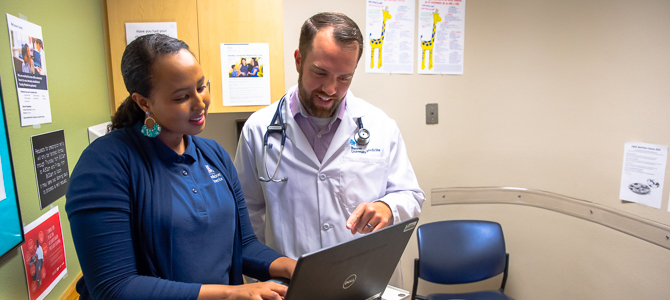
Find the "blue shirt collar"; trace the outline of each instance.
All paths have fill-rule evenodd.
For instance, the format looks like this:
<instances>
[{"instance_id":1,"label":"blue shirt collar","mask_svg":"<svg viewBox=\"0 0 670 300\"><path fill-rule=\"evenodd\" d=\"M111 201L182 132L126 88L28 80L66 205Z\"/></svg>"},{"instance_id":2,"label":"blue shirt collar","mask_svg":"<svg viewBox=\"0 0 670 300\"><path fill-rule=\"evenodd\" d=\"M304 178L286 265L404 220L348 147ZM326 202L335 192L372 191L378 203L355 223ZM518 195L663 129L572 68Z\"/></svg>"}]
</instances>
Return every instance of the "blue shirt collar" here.
<instances>
[{"instance_id":1,"label":"blue shirt collar","mask_svg":"<svg viewBox=\"0 0 670 300\"><path fill-rule=\"evenodd\" d=\"M149 138L154 146L157 155L160 159L166 163L182 163L191 164L195 162L196 160L195 146L194 146L190 135L185 135L186 148L184 153L180 155L163 143L160 139L156 138Z\"/></svg>"},{"instance_id":2,"label":"blue shirt collar","mask_svg":"<svg viewBox=\"0 0 670 300\"><path fill-rule=\"evenodd\" d=\"M190 135L185 135L186 148L184 153L180 155L166 145L158 138L150 138L142 135L140 130L142 126L142 122L137 122L139 123L134 126L134 130L137 134L141 135L143 139L148 139L151 144L152 144L157 156L165 163L182 163L191 164L195 162L197 157L195 147L193 144L192 139Z\"/></svg>"}]
</instances>

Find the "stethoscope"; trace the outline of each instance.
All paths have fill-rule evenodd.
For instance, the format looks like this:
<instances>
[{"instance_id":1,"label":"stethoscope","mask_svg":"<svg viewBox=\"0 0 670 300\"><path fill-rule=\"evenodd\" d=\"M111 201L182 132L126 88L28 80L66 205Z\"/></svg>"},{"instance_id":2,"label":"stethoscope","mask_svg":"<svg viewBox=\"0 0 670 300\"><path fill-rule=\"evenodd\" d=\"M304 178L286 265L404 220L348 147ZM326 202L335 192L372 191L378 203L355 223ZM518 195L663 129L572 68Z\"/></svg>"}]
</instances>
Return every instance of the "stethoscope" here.
<instances>
[{"instance_id":1,"label":"stethoscope","mask_svg":"<svg viewBox=\"0 0 670 300\"><path fill-rule=\"evenodd\" d=\"M275 179L276 174L281 162L282 154L284 148L286 137L286 124L283 119L281 112L285 103L285 94L279 101L276 111L264 135L263 161L266 177L260 176L259 180L263 182L284 182L288 180L288 177L283 177L280 179ZM276 167L272 176L269 175L269 171L267 165L267 160L268 138L270 134L276 132L281 134L280 150ZM360 146L364 146L368 144L370 140L370 132L363 127L362 118L358 117L356 120L358 127L358 129L354 137L355 143Z\"/></svg>"}]
</instances>

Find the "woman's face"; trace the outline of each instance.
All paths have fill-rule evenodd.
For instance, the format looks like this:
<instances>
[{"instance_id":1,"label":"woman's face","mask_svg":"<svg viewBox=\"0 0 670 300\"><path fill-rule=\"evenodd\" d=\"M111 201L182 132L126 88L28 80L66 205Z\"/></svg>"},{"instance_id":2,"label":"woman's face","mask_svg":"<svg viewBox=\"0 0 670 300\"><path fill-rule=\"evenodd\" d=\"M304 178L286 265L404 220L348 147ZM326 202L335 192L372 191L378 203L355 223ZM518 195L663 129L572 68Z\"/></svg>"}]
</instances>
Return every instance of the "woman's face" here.
<instances>
[{"instance_id":1,"label":"woman's face","mask_svg":"<svg viewBox=\"0 0 670 300\"><path fill-rule=\"evenodd\" d=\"M151 115L162 128L160 135L161 140L166 141L170 138L180 138L184 135L196 135L204 130L207 113L210 102L210 98L201 66L189 51L183 49L176 54L169 54L158 58L153 67L153 89L147 103L147 108Z\"/></svg>"}]
</instances>

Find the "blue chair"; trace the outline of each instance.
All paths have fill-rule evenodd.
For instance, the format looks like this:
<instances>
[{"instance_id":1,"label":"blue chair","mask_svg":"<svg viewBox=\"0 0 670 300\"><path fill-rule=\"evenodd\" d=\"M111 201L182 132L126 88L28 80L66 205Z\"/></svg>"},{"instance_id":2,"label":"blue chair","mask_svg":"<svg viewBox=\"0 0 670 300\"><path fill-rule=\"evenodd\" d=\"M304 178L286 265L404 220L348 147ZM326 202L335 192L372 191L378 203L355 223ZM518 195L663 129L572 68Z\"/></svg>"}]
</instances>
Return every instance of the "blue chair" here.
<instances>
[{"instance_id":1,"label":"blue chair","mask_svg":"<svg viewBox=\"0 0 670 300\"><path fill-rule=\"evenodd\" d=\"M441 300L454 299L478 300L483 299L514 299L504 294L504 290L508 274L509 256L506 251L503 233L500 224L495 222L468 220L454 220L437 222L421 225L417 230L419 258L415 259L414 281L411 299ZM426 297L416 295L419 278L433 283L444 284L460 284L476 282L496 276L504 272L500 289L496 290L454 294L431 294Z\"/></svg>"}]
</instances>

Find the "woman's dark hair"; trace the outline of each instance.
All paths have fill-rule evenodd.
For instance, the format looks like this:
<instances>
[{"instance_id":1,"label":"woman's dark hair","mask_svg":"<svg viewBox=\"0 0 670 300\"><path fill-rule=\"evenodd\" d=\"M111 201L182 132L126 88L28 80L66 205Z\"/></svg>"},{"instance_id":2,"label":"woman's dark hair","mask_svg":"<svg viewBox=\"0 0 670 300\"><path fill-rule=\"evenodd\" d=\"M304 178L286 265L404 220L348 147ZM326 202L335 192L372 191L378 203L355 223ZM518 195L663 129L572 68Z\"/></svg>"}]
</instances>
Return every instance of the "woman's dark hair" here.
<instances>
[{"instance_id":1,"label":"woman's dark hair","mask_svg":"<svg viewBox=\"0 0 670 300\"><path fill-rule=\"evenodd\" d=\"M150 96L153 86L153 67L157 59L164 55L178 53L182 48L190 51L188 45L183 41L161 34L151 34L139 37L127 45L122 57L121 66L122 77L129 95L119 107L112 119L111 129L117 129L132 126L139 121L144 119L145 114L131 97L134 92L146 97Z\"/></svg>"},{"instance_id":2,"label":"woman's dark hair","mask_svg":"<svg viewBox=\"0 0 670 300\"><path fill-rule=\"evenodd\" d=\"M29 50L27 43L26 45L25 43L22 47L22 57L25 63L29 63L26 60L26 54L28 54Z\"/></svg>"}]
</instances>

